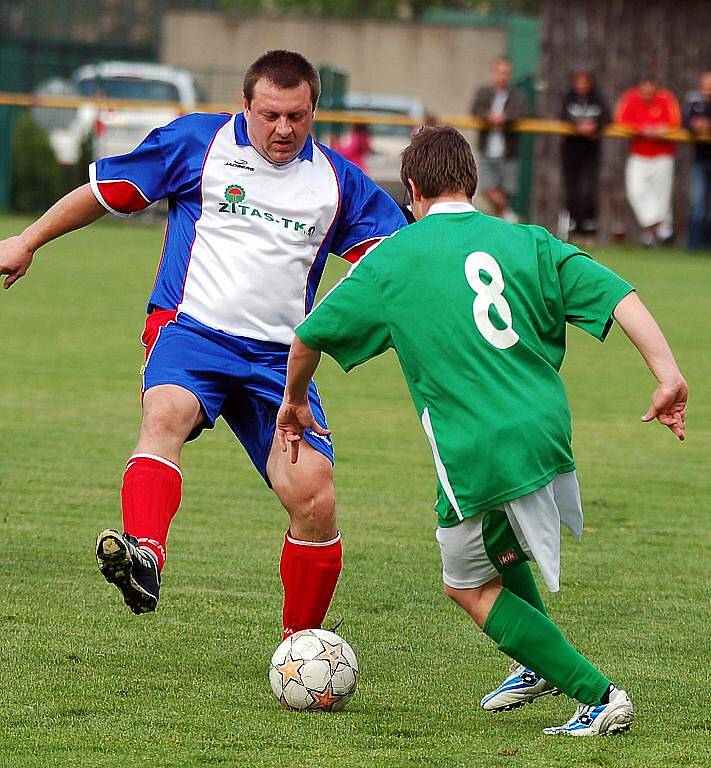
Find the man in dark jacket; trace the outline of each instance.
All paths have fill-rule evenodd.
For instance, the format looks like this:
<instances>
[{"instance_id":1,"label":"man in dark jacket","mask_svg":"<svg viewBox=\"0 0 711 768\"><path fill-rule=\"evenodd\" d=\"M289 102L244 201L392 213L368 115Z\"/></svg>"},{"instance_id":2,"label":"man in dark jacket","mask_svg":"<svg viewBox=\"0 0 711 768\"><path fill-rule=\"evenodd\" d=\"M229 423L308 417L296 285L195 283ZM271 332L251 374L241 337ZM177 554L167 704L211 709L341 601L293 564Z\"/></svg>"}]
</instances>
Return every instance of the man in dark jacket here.
<instances>
[{"instance_id":1,"label":"man in dark jacket","mask_svg":"<svg viewBox=\"0 0 711 768\"><path fill-rule=\"evenodd\" d=\"M492 67L492 84L478 89L470 110L472 116L486 120L486 127L479 132L478 151L477 158L481 190L492 208L494 215L516 221L517 217L510 207L509 199L517 193L518 183L518 135L507 130L513 122L526 116L526 95L510 85L513 68L512 62L505 58L499 58Z\"/></svg>"},{"instance_id":2,"label":"man in dark jacket","mask_svg":"<svg viewBox=\"0 0 711 768\"><path fill-rule=\"evenodd\" d=\"M706 248L711 248L711 142L698 142L695 146L695 151L691 174L691 188L687 248L691 250ZM683 107L683 125L699 138L711 139L711 71L701 73L698 90L687 94Z\"/></svg>"},{"instance_id":3,"label":"man in dark jacket","mask_svg":"<svg viewBox=\"0 0 711 768\"><path fill-rule=\"evenodd\" d=\"M562 143L562 159L567 213L569 217L569 229L589 234L597 229L597 190L600 155L600 130L611 121L609 106L597 91L592 73L581 69L572 74L570 90L565 94L560 115L560 119L571 122L576 134L565 137Z\"/></svg>"}]
</instances>

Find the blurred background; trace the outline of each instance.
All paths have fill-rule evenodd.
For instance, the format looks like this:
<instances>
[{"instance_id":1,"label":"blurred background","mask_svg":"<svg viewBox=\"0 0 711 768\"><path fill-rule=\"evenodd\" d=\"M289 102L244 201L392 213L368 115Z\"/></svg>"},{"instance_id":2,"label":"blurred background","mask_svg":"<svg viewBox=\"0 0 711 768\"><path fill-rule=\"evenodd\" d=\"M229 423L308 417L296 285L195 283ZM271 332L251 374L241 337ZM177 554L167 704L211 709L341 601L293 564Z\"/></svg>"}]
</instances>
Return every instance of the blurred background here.
<instances>
[{"instance_id":1,"label":"blurred background","mask_svg":"<svg viewBox=\"0 0 711 768\"><path fill-rule=\"evenodd\" d=\"M491 148L477 138L478 130L487 127L487 114L477 113L474 103L492 82L492 68L504 56L511 65L508 89L517 91L523 107L504 127L517 136L508 200L498 213L545 226L565 237L573 233L593 240L638 242L643 234L626 197L624 179L632 126L616 122L619 98L645 79L676 96L680 117L704 70L711 70L709 4L706 0L305 0L0 0L0 211L42 212L62 193L87 180L86 165L95 157L130 151L152 128L188 111L238 110L242 77L249 64L267 49L286 48L300 51L320 68L324 88L316 128L317 137L347 155L400 202L399 155L415 128L424 123L453 123L471 139L477 159ZM561 110L575 72L587 72L610 115L596 124L594 164L578 174L591 181L592 191L567 189L563 158L565 137L578 132L575 115ZM708 131L679 129L679 123L669 125L670 153L674 155L673 212L665 240L687 243L692 167ZM596 198L590 212L570 216L578 193ZM492 200L482 187L475 204L491 212ZM700 195L708 209L708 161ZM708 220L700 247L708 247Z\"/></svg>"}]
</instances>

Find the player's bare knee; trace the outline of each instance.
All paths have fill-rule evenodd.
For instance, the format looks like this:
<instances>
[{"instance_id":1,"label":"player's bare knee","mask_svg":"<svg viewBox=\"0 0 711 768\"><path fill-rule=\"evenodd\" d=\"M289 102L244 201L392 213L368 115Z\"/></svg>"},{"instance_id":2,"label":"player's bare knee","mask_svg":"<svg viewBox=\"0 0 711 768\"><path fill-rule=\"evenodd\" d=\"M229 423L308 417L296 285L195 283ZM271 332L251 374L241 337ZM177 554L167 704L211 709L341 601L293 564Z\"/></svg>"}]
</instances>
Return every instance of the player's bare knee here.
<instances>
[{"instance_id":1,"label":"player's bare knee","mask_svg":"<svg viewBox=\"0 0 711 768\"><path fill-rule=\"evenodd\" d=\"M452 600L459 605L462 605L464 590L456 589L445 583L443 583L443 590L444 594Z\"/></svg>"},{"instance_id":2,"label":"player's bare knee","mask_svg":"<svg viewBox=\"0 0 711 768\"><path fill-rule=\"evenodd\" d=\"M151 407L144 409L139 444L154 450L179 451L200 419L199 412L196 416L195 409L186 408L184 404L167 401L153 402Z\"/></svg>"},{"instance_id":3,"label":"player's bare knee","mask_svg":"<svg viewBox=\"0 0 711 768\"><path fill-rule=\"evenodd\" d=\"M331 480L314 485L301 484L296 488L292 487L287 492L280 495L281 500L290 516L292 533L298 537L306 540L323 541L333 538L337 532L335 501L335 493Z\"/></svg>"},{"instance_id":4,"label":"player's bare knee","mask_svg":"<svg viewBox=\"0 0 711 768\"><path fill-rule=\"evenodd\" d=\"M145 399L141 431L141 439L165 439L184 442L195 427L200 418L200 408L198 403L188 399L183 400L164 396Z\"/></svg>"},{"instance_id":5,"label":"player's bare knee","mask_svg":"<svg viewBox=\"0 0 711 768\"><path fill-rule=\"evenodd\" d=\"M331 524L335 516L335 492L332 482L322 482L317 486L300 488L293 500L293 513L304 523L316 528Z\"/></svg>"},{"instance_id":6,"label":"player's bare knee","mask_svg":"<svg viewBox=\"0 0 711 768\"><path fill-rule=\"evenodd\" d=\"M189 433L190 429L186 422L180 418L180 414L174 414L169 411L162 411L158 413L152 413L150 417L144 418L141 428L141 440L167 440L171 442L180 441L184 441Z\"/></svg>"},{"instance_id":7,"label":"player's bare knee","mask_svg":"<svg viewBox=\"0 0 711 768\"><path fill-rule=\"evenodd\" d=\"M493 594L493 589L497 595L499 587L495 586L495 582L490 582L479 587L467 589L457 589L444 583L444 593L465 611L475 622L480 628L485 623L491 606Z\"/></svg>"}]
</instances>

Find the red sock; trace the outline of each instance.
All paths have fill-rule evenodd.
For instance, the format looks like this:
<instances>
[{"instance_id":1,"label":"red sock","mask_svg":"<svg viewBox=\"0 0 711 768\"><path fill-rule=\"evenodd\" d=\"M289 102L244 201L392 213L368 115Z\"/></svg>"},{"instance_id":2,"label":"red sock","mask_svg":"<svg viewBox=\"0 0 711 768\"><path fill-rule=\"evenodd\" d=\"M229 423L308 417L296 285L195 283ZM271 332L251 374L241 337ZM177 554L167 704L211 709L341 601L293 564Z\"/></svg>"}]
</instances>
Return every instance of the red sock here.
<instances>
[{"instance_id":1,"label":"red sock","mask_svg":"<svg viewBox=\"0 0 711 768\"><path fill-rule=\"evenodd\" d=\"M182 485L182 476L179 468L173 463L161 457L150 454L136 454L129 459L123 479L123 483L121 491L124 531L136 537L141 545L151 549L157 556L159 569L162 569L166 559L166 541L170 524L180 505Z\"/></svg>"},{"instance_id":2,"label":"red sock","mask_svg":"<svg viewBox=\"0 0 711 768\"><path fill-rule=\"evenodd\" d=\"M283 623L284 627L284 637L303 629L319 628L327 612L333 596L342 566L342 549L340 532L334 540L326 542L309 542L297 540L287 531L281 557L280 570L284 591Z\"/></svg>"}]
</instances>

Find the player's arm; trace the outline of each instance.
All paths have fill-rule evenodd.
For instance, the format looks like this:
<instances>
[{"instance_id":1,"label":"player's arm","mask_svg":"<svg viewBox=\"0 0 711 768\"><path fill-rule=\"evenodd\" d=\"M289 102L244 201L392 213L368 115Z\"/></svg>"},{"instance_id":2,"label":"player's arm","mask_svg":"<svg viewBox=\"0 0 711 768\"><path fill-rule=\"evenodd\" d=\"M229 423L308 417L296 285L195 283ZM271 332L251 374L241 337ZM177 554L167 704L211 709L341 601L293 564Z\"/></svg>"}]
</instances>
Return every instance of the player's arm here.
<instances>
[{"instance_id":1,"label":"player's arm","mask_svg":"<svg viewBox=\"0 0 711 768\"><path fill-rule=\"evenodd\" d=\"M633 292L626 295L617 305L613 313L616 320L630 340L638 349L658 383L649 409L641 420L647 422L657 419L666 426L681 440L685 440L685 423L688 394L687 384L679 369L669 345L653 317L635 293Z\"/></svg>"},{"instance_id":2,"label":"player's arm","mask_svg":"<svg viewBox=\"0 0 711 768\"><path fill-rule=\"evenodd\" d=\"M3 287L7 289L20 278L25 275L31 264L35 253L41 246L69 232L88 225L103 216L107 211L97 200L89 184L85 184L64 196L36 221L30 225L19 235L0 241L0 276L6 275Z\"/></svg>"},{"instance_id":3,"label":"player's arm","mask_svg":"<svg viewBox=\"0 0 711 768\"><path fill-rule=\"evenodd\" d=\"M283 401L277 416L277 433L281 448L285 453L289 448L291 463L296 463L299 451L299 443L306 429L310 429L320 435L329 435L331 431L321 427L314 418L308 400L309 383L317 368L321 357L321 352L306 345L296 336L292 345L288 361L286 386Z\"/></svg>"},{"instance_id":4,"label":"player's arm","mask_svg":"<svg viewBox=\"0 0 711 768\"><path fill-rule=\"evenodd\" d=\"M295 338L291 348L287 368L287 378L283 403L277 417L277 431L282 450L286 451L290 446L292 464L297 461L299 442L307 428L322 436L330 434L314 420L308 401L308 389L310 380L318 366L322 352L329 354L346 372L389 349L393 344L389 326L383 310L381 298L366 262L377 254L371 253L350 270L348 274L319 304L295 330ZM387 241L376 248L382 257Z\"/></svg>"}]
</instances>

